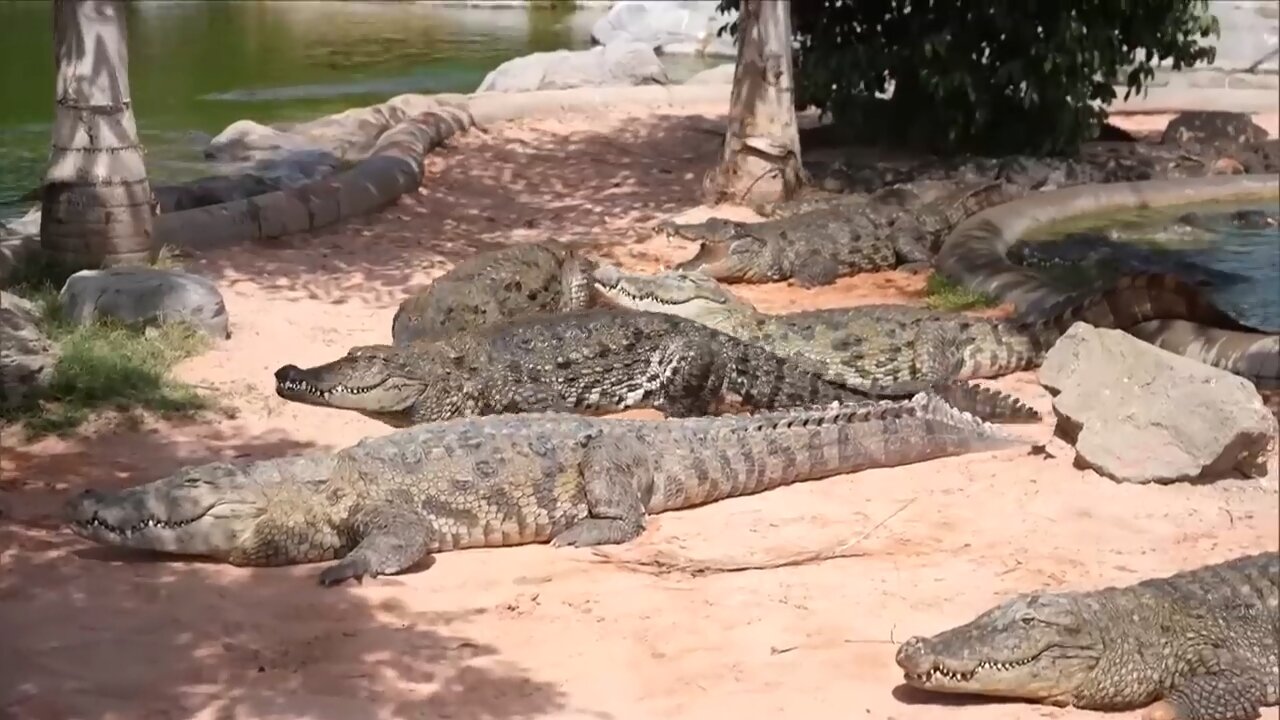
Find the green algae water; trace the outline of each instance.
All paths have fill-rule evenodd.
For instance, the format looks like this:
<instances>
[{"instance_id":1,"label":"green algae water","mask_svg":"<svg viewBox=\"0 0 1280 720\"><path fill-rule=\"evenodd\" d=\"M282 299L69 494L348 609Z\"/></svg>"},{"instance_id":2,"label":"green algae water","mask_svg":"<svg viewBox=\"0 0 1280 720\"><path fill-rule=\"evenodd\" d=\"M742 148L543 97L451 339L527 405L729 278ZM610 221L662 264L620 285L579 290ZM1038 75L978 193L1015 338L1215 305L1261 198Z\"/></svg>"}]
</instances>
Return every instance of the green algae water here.
<instances>
[{"instance_id":1,"label":"green algae water","mask_svg":"<svg viewBox=\"0 0 1280 720\"><path fill-rule=\"evenodd\" d=\"M1155 208L1079 218L1047 226L1028 234L1027 241L1058 239L1072 233L1094 233L1144 249L1150 249L1215 272L1236 276L1237 280L1213 285L1206 289L1217 304L1243 322L1269 332L1280 332L1280 226L1241 228L1230 221L1231 213L1254 211L1274 217L1280 214L1280 204L1273 199L1252 200L1187 204L1174 207ZM1078 265L1061 267L1047 267L1039 270L1065 286L1078 286L1096 279L1101 275L1095 267L1082 271ZM1203 217L1203 224L1193 228L1177 221L1187 213L1195 213Z\"/></svg>"},{"instance_id":2,"label":"green algae water","mask_svg":"<svg viewBox=\"0 0 1280 720\"><path fill-rule=\"evenodd\" d=\"M488 72L506 60L533 52L590 47L590 24L601 14L564 8L467 8L433 2L305 1L152 0L128 3L129 72L136 120L147 154L149 175L154 182L172 182L210 174L199 153L209 138L239 118L266 123L301 121L350 108L380 102L400 93L472 92ZM0 220L24 213L29 204L14 201L39 183L47 159L54 87L51 1L0 0L0 77L4 78L0 113ZM720 61L683 60L671 68L672 81Z\"/></svg>"}]
</instances>

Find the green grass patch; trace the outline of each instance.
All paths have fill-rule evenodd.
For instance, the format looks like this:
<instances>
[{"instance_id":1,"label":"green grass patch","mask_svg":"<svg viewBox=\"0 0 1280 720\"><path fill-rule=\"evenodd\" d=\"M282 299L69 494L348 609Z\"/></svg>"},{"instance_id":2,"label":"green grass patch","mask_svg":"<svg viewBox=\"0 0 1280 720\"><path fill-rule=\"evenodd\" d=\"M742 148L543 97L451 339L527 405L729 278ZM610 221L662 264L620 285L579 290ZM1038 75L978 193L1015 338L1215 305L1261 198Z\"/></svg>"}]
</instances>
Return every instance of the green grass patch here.
<instances>
[{"instance_id":1,"label":"green grass patch","mask_svg":"<svg viewBox=\"0 0 1280 720\"><path fill-rule=\"evenodd\" d=\"M938 274L934 273L928 278L925 291L926 303L932 309L942 311L959 311L972 309L993 307L999 304L998 300L984 293L965 288Z\"/></svg>"},{"instance_id":2,"label":"green grass patch","mask_svg":"<svg viewBox=\"0 0 1280 720\"><path fill-rule=\"evenodd\" d=\"M57 285L38 267L23 274L21 284L10 287L9 291L32 302L41 311L40 328L61 348L49 387L43 396L23 407L5 410L4 420L22 424L29 435L64 434L78 427L98 411L134 412L143 410L165 415L189 415L212 406L195 388L170 377L173 366L206 350L210 339L185 323L171 323L142 329L105 318L81 327L61 317Z\"/></svg>"}]
</instances>

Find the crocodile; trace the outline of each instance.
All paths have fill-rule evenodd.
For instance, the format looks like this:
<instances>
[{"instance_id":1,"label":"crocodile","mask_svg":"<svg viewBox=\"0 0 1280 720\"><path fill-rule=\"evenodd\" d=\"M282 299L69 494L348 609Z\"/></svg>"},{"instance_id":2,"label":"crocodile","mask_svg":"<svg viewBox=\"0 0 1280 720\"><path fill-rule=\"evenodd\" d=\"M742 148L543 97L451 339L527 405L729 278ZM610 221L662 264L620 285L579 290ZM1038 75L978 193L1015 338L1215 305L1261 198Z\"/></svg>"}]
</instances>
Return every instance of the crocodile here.
<instances>
[{"instance_id":1,"label":"crocodile","mask_svg":"<svg viewBox=\"0 0 1280 720\"><path fill-rule=\"evenodd\" d=\"M995 157L973 156L915 158L905 162L886 163L881 155L860 153L861 157L822 161L805 160L809 174L824 178L823 187L833 192L869 193L897 185L939 180L971 182L996 179L1016 184L1030 190L1054 189L1073 185L1140 181L1164 178L1200 177L1216 174L1280 172L1280 140L1272 138L1183 145L1111 140L1085 142L1075 157L1041 157L1026 155Z\"/></svg>"},{"instance_id":2,"label":"crocodile","mask_svg":"<svg viewBox=\"0 0 1280 720\"><path fill-rule=\"evenodd\" d=\"M336 360L305 369L289 363L275 372L277 394L290 401L357 412L397 427L464 416L549 411L594 415L648 407L676 417L801 406L820 403L864 401L872 398L821 378L815 369L800 361L792 361L698 323L671 315L598 308L552 315L530 316L433 341L404 346L372 345L355 347Z\"/></svg>"},{"instance_id":3,"label":"crocodile","mask_svg":"<svg viewBox=\"0 0 1280 720\"><path fill-rule=\"evenodd\" d=\"M1041 592L1016 595L968 622L930 637L911 637L898 648L895 659L909 686L935 692L983 695L1105 711L1146 710L1148 720L1256 720L1262 707L1280 704L1280 553L1272 551L1243 556L1160 578L1149 578L1128 586L1076 592Z\"/></svg>"},{"instance_id":4,"label":"crocodile","mask_svg":"<svg viewBox=\"0 0 1280 720\"><path fill-rule=\"evenodd\" d=\"M754 223L743 223L715 217L700 223L660 222L655 228L662 234L700 243L695 256L675 266L680 270L697 270L723 282L759 283L792 280L804 288L830 284L844 275L898 268L913 270L926 268L948 230L961 220L988 207L1008 201L1022 194L1018 186L997 181L964 184L961 188L924 204L919 196L909 190L882 198L834 197L807 211Z\"/></svg>"},{"instance_id":5,"label":"crocodile","mask_svg":"<svg viewBox=\"0 0 1280 720\"><path fill-rule=\"evenodd\" d=\"M511 246L480 253L467 259L436 279L422 292L411 296L402 302L392 320L392 343L401 347L418 340L430 340L528 315L584 309L589 295L588 283L593 261L575 250L552 242Z\"/></svg>"},{"instance_id":6,"label":"crocodile","mask_svg":"<svg viewBox=\"0 0 1280 720\"><path fill-rule=\"evenodd\" d=\"M804 311L776 315L763 313L714 280L698 272L668 271L654 275L627 275L614 266L602 263L593 272L592 290L597 302L640 311L663 312L692 320L789 358L815 361L826 379L882 398L975 379L995 377L1037 367L1053 344L1078 320L1098 326L1123 329L1157 319L1189 320L1233 330L1252 330L1212 304L1199 289L1172 275L1148 274L1123 277L1109 287L1065 295L1040 316L1002 320L939 312L911 306L886 304Z\"/></svg>"},{"instance_id":7,"label":"crocodile","mask_svg":"<svg viewBox=\"0 0 1280 720\"><path fill-rule=\"evenodd\" d=\"M626 543L643 533L647 516L863 469L904 465L944 457L1016 447L1024 443L926 393L906 401L867 403L747 415L659 420L591 418L576 414L544 413L460 418L399 429L335 452L313 452L253 462L219 462L186 468L154 482L114 492L89 489L69 499L65 510L71 531L100 544L212 558L240 566L276 566L337 560L318 573L322 585L404 572L434 553L458 549L544 543L578 547Z\"/></svg>"}]
</instances>

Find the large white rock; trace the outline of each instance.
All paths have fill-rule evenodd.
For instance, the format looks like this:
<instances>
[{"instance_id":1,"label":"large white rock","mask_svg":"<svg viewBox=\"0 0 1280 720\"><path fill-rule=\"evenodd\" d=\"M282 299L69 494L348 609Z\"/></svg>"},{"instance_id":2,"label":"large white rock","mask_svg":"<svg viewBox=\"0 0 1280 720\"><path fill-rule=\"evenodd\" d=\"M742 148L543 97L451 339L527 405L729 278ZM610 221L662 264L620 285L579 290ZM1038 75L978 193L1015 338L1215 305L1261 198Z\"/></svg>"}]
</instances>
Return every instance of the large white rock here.
<instances>
[{"instance_id":1,"label":"large white rock","mask_svg":"<svg viewBox=\"0 0 1280 720\"><path fill-rule=\"evenodd\" d=\"M78 271L67 280L60 293L60 304L65 317L79 324L87 324L100 317L111 317L128 324L145 326L177 321L186 321L215 340L229 338L229 319L223 298L217 287L208 279L181 271L146 267L118 267L99 270Z\"/></svg>"},{"instance_id":2,"label":"large white rock","mask_svg":"<svg viewBox=\"0 0 1280 720\"><path fill-rule=\"evenodd\" d=\"M668 84L669 80L665 68L650 46L642 43L623 41L579 51L562 50L536 53L506 61L489 73L477 88L476 92L517 92L615 86L636 86L648 84Z\"/></svg>"},{"instance_id":3,"label":"large white rock","mask_svg":"<svg viewBox=\"0 0 1280 720\"><path fill-rule=\"evenodd\" d=\"M1057 419L1056 434L1075 446L1077 466L1089 468L1118 482L1163 483L1192 480L1206 481L1235 476L1259 477L1266 473L1268 451L1276 435L1276 421L1254 386L1244 378L1151 345L1120 330L1100 329L1078 322L1052 347L1039 371L1040 382L1055 396L1053 404Z\"/></svg>"},{"instance_id":4,"label":"large white rock","mask_svg":"<svg viewBox=\"0 0 1280 720\"><path fill-rule=\"evenodd\" d=\"M727 33L721 36L716 32L736 19L736 13L717 14L718 0L619 0L591 29L593 41L603 44L623 40L642 42L666 54L701 54L731 57L736 56L736 45Z\"/></svg>"},{"instance_id":5,"label":"large white rock","mask_svg":"<svg viewBox=\"0 0 1280 720\"><path fill-rule=\"evenodd\" d=\"M56 347L45 335L38 325L39 312L33 304L8 292L0 291L0 407L12 408L23 404L41 393L50 381L57 358Z\"/></svg>"},{"instance_id":6,"label":"large white rock","mask_svg":"<svg viewBox=\"0 0 1280 720\"><path fill-rule=\"evenodd\" d=\"M328 152L323 146L302 136L284 131L249 120L240 120L230 124L210 141L204 151L205 159L225 161L251 160L266 156L277 157L297 152L313 153Z\"/></svg>"}]
</instances>

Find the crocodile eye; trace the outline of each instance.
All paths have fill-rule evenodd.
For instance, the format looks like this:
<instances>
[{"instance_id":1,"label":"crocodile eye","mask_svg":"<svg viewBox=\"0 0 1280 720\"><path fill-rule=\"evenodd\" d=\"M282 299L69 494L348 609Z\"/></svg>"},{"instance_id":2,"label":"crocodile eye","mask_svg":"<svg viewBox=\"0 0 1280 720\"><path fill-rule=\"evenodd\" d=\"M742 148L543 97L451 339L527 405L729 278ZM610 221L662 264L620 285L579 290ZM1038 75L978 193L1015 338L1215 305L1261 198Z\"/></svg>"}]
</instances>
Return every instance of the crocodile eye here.
<instances>
[{"instance_id":1,"label":"crocodile eye","mask_svg":"<svg viewBox=\"0 0 1280 720\"><path fill-rule=\"evenodd\" d=\"M1017 619L1020 624L1028 627L1034 624L1037 620L1035 614L1030 612L1022 612Z\"/></svg>"}]
</instances>

